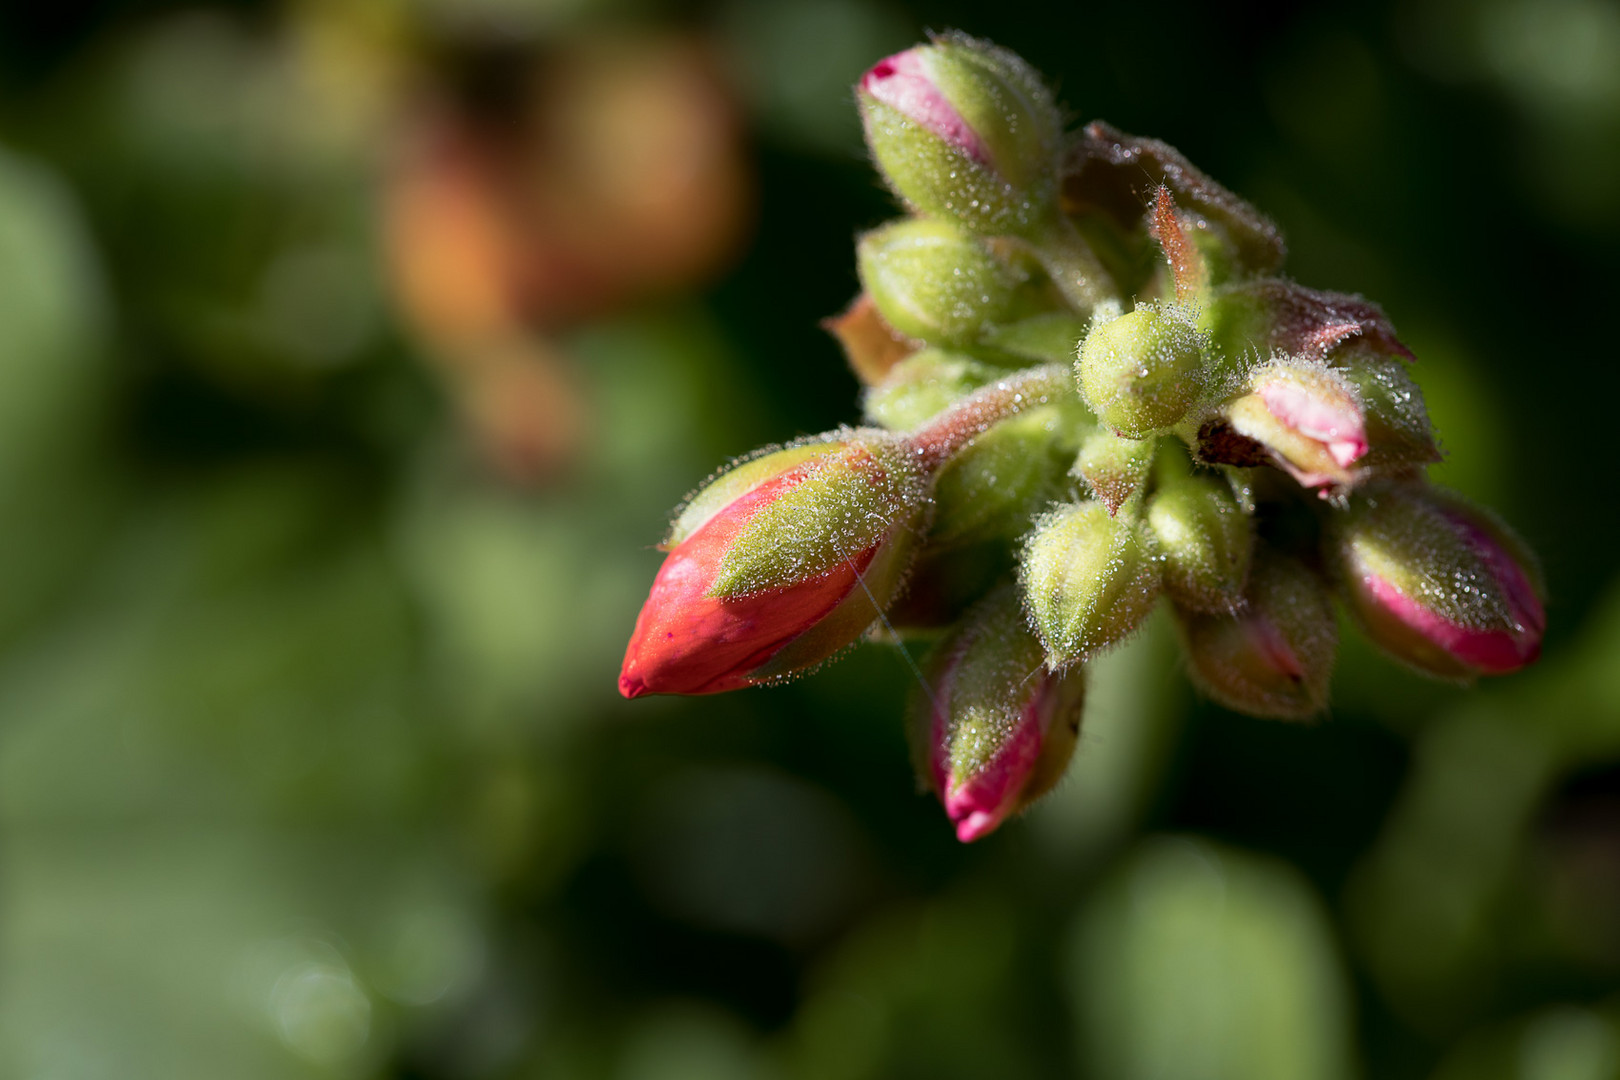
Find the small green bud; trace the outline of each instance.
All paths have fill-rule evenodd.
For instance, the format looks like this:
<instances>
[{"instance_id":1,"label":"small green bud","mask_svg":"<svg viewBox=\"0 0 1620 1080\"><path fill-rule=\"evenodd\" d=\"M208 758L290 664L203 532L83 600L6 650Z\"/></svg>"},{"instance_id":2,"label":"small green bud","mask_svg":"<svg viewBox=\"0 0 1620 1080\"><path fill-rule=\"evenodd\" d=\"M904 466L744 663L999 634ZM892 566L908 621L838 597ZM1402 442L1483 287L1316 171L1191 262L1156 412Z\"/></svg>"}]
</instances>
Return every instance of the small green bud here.
<instances>
[{"instance_id":1,"label":"small green bud","mask_svg":"<svg viewBox=\"0 0 1620 1080\"><path fill-rule=\"evenodd\" d=\"M934 344L962 346L974 343L988 324L1007 320L1013 309L1020 286L1029 275L996 255L985 241L945 219L911 219L892 223L864 235L857 244L857 267L864 288L888 324L903 334Z\"/></svg>"},{"instance_id":2,"label":"small green bud","mask_svg":"<svg viewBox=\"0 0 1620 1080\"><path fill-rule=\"evenodd\" d=\"M1048 665L1056 669L1084 659L1128 636L1149 613L1160 590L1160 567L1148 540L1131 523L1112 517L1100 502L1086 502L1062 507L1038 521L1020 559L1019 577L1027 606L1046 651Z\"/></svg>"},{"instance_id":3,"label":"small green bud","mask_svg":"<svg viewBox=\"0 0 1620 1080\"><path fill-rule=\"evenodd\" d=\"M868 420L891 430L909 430L925 422L959 399L1005 375L1005 370L963 354L939 348L925 348L895 365L879 384L869 389L864 396L864 411Z\"/></svg>"},{"instance_id":4,"label":"small green bud","mask_svg":"<svg viewBox=\"0 0 1620 1080\"><path fill-rule=\"evenodd\" d=\"M880 61L863 76L857 89L868 144L889 185L907 204L928 215L954 219L976 232L991 234L1026 234L1047 222L1055 213L1062 138L1061 115L1036 71L1014 53L960 34L949 34Z\"/></svg>"},{"instance_id":5,"label":"small green bud","mask_svg":"<svg viewBox=\"0 0 1620 1080\"><path fill-rule=\"evenodd\" d=\"M1077 368L1082 393L1100 420L1119 433L1134 439L1166 430L1181 420L1203 393L1202 337L1176 307L1161 308L1150 304L1093 327L1081 346Z\"/></svg>"},{"instance_id":6,"label":"small green bud","mask_svg":"<svg viewBox=\"0 0 1620 1080\"><path fill-rule=\"evenodd\" d=\"M1180 605L1199 611L1233 611L1240 605L1249 570L1253 539L1250 519L1242 511L1227 482L1208 475L1185 475L1162 483L1147 505L1146 520L1164 560L1164 585L1167 593Z\"/></svg>"},{"instance_id":7,"label":"small green bud","mask_svg":"<svg viewBox=\"0 0 1620 1080\"><path fill-rule=\"evenodd\" d=\"M949 460L936 479L934 524L928 538L929 546L954 546L997 537L1011 539L1026 533L1032 520L1052 503L1068 494L1067 468L1074 455L1074 430L1080 422L1078 406L1046 405L995 424Z\"/></svg>"},{"instance_id":8,"label":"small green bud","mask_svg":"<svg viewBox=\"0 0 1620 1080\"><path fill-rule=\"evenodd\" d=\"M1257 555L1241 611L1231 614L1198 613L1176 608L1190 671L1195 683L1210 697L1226 707L1254 716L1284 719L1305 719L1321 711L1326 705L1337 644L1337 631L1331 601L1325 586L1305 565L1268 549Z\"/></svg>"},{"instance_id":9,"label":"small green bud","mask_svg":"<svg viewBox=\"0 0 1620 1080\"><path fill-rule=\"evenodd\" d=\"M1107 430L1097 430L1085 439L1073 469L1087 484L1096 498L1103 502L1111 515L1117 513L1123 504L1146 484L1152 467L1157 440L1152 438L1138 440L1117 435Z\"/></svg>"}]
</instances>

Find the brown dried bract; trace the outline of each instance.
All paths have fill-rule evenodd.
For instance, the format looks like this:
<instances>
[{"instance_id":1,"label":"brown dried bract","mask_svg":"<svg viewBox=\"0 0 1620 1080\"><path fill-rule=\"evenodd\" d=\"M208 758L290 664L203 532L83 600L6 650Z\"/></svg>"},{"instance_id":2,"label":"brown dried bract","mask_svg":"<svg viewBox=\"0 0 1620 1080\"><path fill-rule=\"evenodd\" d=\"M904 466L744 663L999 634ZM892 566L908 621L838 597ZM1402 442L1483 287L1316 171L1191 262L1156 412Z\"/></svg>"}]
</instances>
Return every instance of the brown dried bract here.
<instances>
[{"instance_id":1,"label":"brown dried bract","mask_svg":"<svg viewBox=\"0 0 1620 1080\"><path fill-rule=\"evenodd\" d=\"M1109 213L1126 229L1137 225L1156 188L1167 187L1179 206L1221 227L1231 238L1244 265L1254 273L1272 273L1282 266L1287 250L1278 228L1255 208L1198 170L1177 149L1159 140L1129 135L1102 121L1092 121L1072 149L1064 169L1063 196L1066 211L1077 212L1089 207Z\"/></svg>"},{"instance_id":2,"label":"brown dried bract","mask_svg":"<svg viewBox=\"0 0 1620 1080\"><path fill-rule=\"evenodd\" d=\"M1206 463L1248 467L1266 466L1272 463L1271 456L1263 444L1234 430L1228 422L1223 419L1215 418L1204 423L1198 433L1198 457Z\"/></svg>"},{"instance_id":3,"label":"brown dried bract","mask_svg":"<svg viewBox=\"0 0 1620 1080\"><path fill-rule=\"evenodd\" d=\"M918 349L917 343L894 330L883 318L869 297L862 292L843 313L823 319L820 325L835 337L842 347L851 368L863 385L874 385L881 381L893 367Z\"/></svg>"},{"instance_id":4,"label":"brown dried bract","mask_svg":"<svg viewBox=\"0 0 1620 1080\"><path fill-rule=\"evenodd\" d=\"M1251 342L1263 352L1279 352L1322 359L1336 346L1355 337L1379 353L1413 359L1413 354L1399 339L1391 322L1379 306L1356 295L1315 290L1279 278L1242 283L1231 288L1248 294L1265 313L1268 329L1264 340Z\"/></svg>"}]
</instances>

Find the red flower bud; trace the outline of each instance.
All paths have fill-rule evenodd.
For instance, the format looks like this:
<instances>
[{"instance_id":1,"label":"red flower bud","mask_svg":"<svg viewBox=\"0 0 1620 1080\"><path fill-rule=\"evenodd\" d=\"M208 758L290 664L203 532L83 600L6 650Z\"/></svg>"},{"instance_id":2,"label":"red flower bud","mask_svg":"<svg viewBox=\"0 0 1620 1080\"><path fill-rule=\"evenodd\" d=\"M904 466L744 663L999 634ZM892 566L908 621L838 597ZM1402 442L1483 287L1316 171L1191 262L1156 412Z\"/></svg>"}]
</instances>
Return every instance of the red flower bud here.
<instances>
[{"instance_id":1,"label":"red flower bud","mask_svg":"<svg viewBox=\"0 0 1620 1080\"><path fill-rule=\"evenodd\" d=\"M912 451L890 436L860 431L845 438L802 444L758 457L721 474L688 503L673 525L666 557L638 619L620 672L620 692L629 699L648 693L707 694L777 680L821 662L857 639L896 595L908 568L914 538L928 505L927 479Z\"/></svg>"},{"instance_id":2,"label":"red flower bud","mask_svg":"<svg viewBox=\"0 0 1620 1080\"><path fill-rule=\"evenodd\" d=\"M941 801L962 842L980 839L1055 785L1067 768L1079 729L1083 700L1083 670L1076 667L1063 674L1048 671L1040 643L1030 631L1014 588L1004 586L980 601L938 646L930 662L929 699L914 701L912 737L920 771Z\"/></svg>"},{"instance_id":3,"label":"red flower bud","mask_svg":"<svg viewBox=\"0 0 1620 1080\"><path fill-rule=\"evenodd\" d=\"M1416 485L1381 487L1357 497L1333 532L1330 548L1350 608L1373 641L1395 657L1425 672L1449 678L1510 673L1537 659L1546 620L1533 560L1521 541L1493 516L1449 493Z\"/></svg>"}]
</instances>

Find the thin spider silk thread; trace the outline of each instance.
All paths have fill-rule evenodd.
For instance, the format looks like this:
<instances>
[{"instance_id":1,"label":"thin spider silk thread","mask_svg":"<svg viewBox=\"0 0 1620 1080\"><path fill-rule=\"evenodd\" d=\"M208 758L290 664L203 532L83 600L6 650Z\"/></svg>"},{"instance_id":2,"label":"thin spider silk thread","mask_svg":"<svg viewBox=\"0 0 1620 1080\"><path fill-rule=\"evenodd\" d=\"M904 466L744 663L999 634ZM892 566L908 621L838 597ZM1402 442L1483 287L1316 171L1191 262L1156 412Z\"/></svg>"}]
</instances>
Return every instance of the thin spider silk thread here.
<instances>
[{"instance_id":1,"label":"thin spider silk thread","mask_svg":"<svg viewBox=\"0 0 1620 1080\"><path fill-rule=\"evenodd\" d=\"M904 643L888 619L881 605L865 581L863 574L853 561L843 550L836 537L832 537L832 542L836 551L846 562L854 573L863 591L871 602L879 620L888 632L906 666L912 674L929 703L931 712L937 714L938 710L937 701L920 668L910 655Z\"/></svg>"}]
</instances>

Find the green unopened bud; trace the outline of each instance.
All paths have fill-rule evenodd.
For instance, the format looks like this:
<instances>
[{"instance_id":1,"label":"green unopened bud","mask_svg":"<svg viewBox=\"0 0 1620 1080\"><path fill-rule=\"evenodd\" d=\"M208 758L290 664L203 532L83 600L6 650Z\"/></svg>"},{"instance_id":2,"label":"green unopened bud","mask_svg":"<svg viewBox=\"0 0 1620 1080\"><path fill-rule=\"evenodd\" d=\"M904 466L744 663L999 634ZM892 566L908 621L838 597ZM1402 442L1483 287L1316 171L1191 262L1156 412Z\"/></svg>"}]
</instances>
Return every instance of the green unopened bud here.
<instances>
[{"instance_id":1,"label":"green unopened bud","mask_svg":"<svg viewBox=\"0 0 1620 1080\"><path fill-rule=\"evenodd\" d=\"M1204 382L1202 337L1178 308L1143 305L1117 318L1093 327L1082 344L1077 367L1082 393L1100 420L1119 433L1136 439L1165 430L1180 421L1201 396Z\"/></svg>"},{"instance_id":2,"label":"green unopened bud","mask_svg":"<svg viewBox=\"0 0 1620 1080\"><path fill-rule=\"evenodd\" d=\"M1241 713L1268 718L1303 719L1320 712L1326 703L1337 644L1337 633L1331 601L1324 584L1302 564L1268 549L1257 555L1242 610L1234 614L1193 613L1178 607L1178 616L1190 671L1196 684L1214 700Z\"/></svg>"},{"instance_id":3,"label":"green unopened bud","mask_svg":"<svg viewBox=\"0 0 1620 1080\"><path fill-rule=\"evenodd\" d=\"M1096 498L1106 506L1110 514L1116 514L1124 503L1145 486L1152 467L1157 439L1130 439L1101 429L1088 436L1081 448L1074 470L1087 484Z\"/></svg>"},{"instance_id":4,"label":"green unopened bud","mask_svg":"<svg viewBox=\"0 0 1620 1080\"><path fill-rule=\"evenodd\" d=\"M864 413L870 421L892 430L909 430L921 424L961 398L1007 374L1005 370L963 354L939 348L925 348L895 365L880 383L867 391L864 400Z\"/></svg>"},{"instance_id":5,"label":"green unopened bud","mask_svg":"<svg viewBox=\"0 0 1620 1080\"><path fill-rule=\"evenodd\" d=\"M1147 506L1146 519L1163 560L1165 591L1179 604L1198 611L1232 611L1240 605L1249 570L1252 541L1251 519L1242 511L1227 482L1208 475L1184 475L1164 479Z\"/></svg>"},{"instance_id":6,"label":"green unopened bud","mask_svg":"<svg viewBox=\"0 0 1620 1080\"><path fill-rule=\"evenodd\" d=\"M1384 474L1397 473L1439 461L1441 457L1421 390L1407 372L1407 365L1403 358L1347 346L1334 354L1332 362L1355 388L1363 409L1368 453L1360 464L1369 471Z\"/></svg>"},{"instance_id":7,"label":"green unopened bud","mask_svg":"<svg viewBox=\"0 0 1620 1080\"><path fill-rule=\"evenodd\" d=\"M936 344L962 346L974 343L988 324L1006 321L1013 313L1020 286L1030 279L1028 270L998 256L985 241L948 220L912 219L896 222L865 234L857 243L857 265L862 285L888 323L905 335Z\"/></svg>"},{"instance_id":8,"label":"green unopened bud","mask_svg":"<svg viewBox=\"0 0 1620 1080\"><path fill-rule=\"evenodd\" d=\"M864 75L857 88L867 139L879 167L896 193L914 208L932 216L952 218L980 233L1021 235L1043 224L1055 214L1062 132L1061 115L1037 72L1013 53L960 34L950 34L880 61Z\"/></svg>"},{"instance_id":9,"label":"green unopened bud","mask_svg":"<svg viewBox=\"0 0 1620 1080\"><path fill-rule=\"evenodd\" d=\"M996 424L953 457L939 473L934 490L935 518L928 540L930 546L954 546L997 537L1011 539L1023 534L1037 515L1068 492L1067 468L1074 455L1074 432L1080 422L1078 406L1049 405L1036 408Z\"/></svg>"},{"instance_id":10,"label":"green unopened bud","mask_svg":"<svg viewBox=\"0 0 1620 1080\"><path fill-rule=\"evenodd\" d=\"M1063 507L1039 520L1021 556L1019 574L1026 602L1047 653L1048 665L1057 668L1080 661L1123 639L1148 615L1160 590L1160 568L1147 539L1132 524L1112 517L1100 502L1087 502Z\"/></svg>"}]
</instances>

